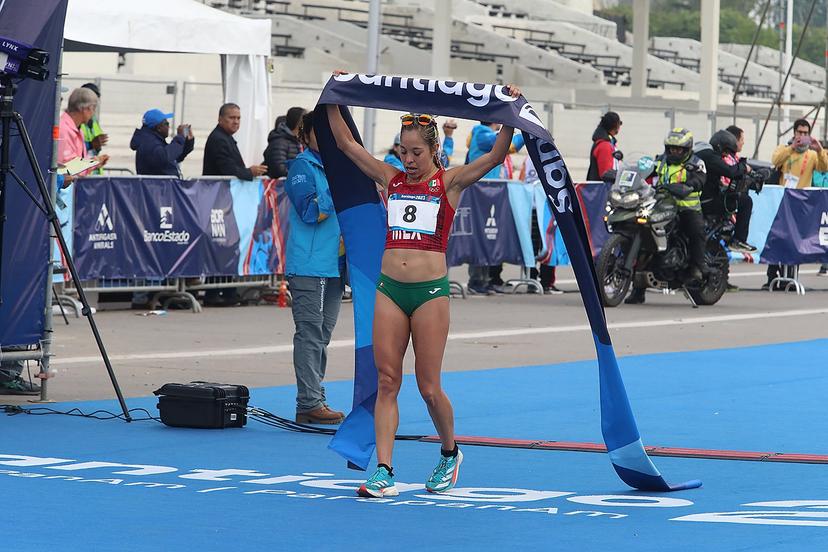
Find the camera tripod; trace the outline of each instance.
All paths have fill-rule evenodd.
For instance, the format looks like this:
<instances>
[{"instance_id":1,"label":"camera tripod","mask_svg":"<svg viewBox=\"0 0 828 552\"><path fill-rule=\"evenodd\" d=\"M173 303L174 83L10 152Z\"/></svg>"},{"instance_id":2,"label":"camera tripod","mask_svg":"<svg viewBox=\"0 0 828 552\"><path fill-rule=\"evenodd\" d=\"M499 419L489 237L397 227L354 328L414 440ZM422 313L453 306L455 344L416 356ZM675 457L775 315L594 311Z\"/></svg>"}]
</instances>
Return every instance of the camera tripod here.
<instances>
[{"instance_id":1,"label":"camera tripod","mask_svg":"<svg viewBox=\"0 0 828 552\"><path fill-rule=\"evenodd\" d=\"M0 146L0 260L2 260L2 246L6 213L7 177L11 176L45 216L50 223L64 255L68 269L75 284L79 300L83 307L81 312L87 319L121 407L126 422L132 421L89 304L82 286L81 281L61 230L60 223L42 173L38 164L31 140L21 115L13 109L13 103L16 87L10 75L0 74L0 135L2 139ZM17 133L22 142L31 169L36 179L40 195L40 200L15 171L11 163L10 144L12 124L16 127ZM46 308L52 308L49 303Z\"/></svg>"}]
</instances>

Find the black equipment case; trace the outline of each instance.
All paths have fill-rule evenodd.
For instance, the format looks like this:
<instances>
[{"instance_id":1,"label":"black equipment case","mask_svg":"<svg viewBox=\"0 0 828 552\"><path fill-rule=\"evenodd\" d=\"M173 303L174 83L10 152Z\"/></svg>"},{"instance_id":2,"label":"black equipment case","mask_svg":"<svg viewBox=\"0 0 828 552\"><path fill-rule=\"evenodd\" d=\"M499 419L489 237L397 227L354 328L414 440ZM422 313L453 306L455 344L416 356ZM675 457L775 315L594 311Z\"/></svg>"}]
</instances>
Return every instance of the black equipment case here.
<instances>
[{"instance_id":1,"label":"black equipment case","mask_svg":"<svg viewBox=\"0 0 828 552\"><path fill-rule=\"evenodd\" d=\"M246 386L203 382L198 381L185 384L167 383L153 393L159 397L158 407L162 422L166 425L176 427L219 429L231 427L243 427L247 420L247 408L249 397L249 390Z\"/></svg>"}]
</instances>

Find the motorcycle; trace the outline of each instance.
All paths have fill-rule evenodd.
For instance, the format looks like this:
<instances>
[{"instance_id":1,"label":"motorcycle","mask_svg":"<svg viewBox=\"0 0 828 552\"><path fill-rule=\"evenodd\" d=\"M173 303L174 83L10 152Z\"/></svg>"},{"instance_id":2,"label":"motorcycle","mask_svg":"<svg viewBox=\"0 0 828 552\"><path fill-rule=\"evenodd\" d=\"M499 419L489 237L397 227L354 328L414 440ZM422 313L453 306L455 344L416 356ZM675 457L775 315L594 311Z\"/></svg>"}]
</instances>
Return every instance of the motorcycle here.
<instances>
[{"instance_id":1,"label":"motorcycle","mask_svg":"<svg viewBox=\"0 0 828 552\"><path fill-rule=\"evenodd\" d=\"M653 173L654 159L642 156L635 164L624 164L617 171L609 193L605 222L610 236L596 259L596 268L603 304L608 307L615 307L623 301L633 283L638 287L662 290L682 290L694 306L716 304L726 291L729 266L727 253L722 243L722 233L727 230L728 220L706 220L706 262L709 272L699 282L691 276L689 240L679 228L678 210L673 193L663 184L652 186L645 180ZM687 166L687 170L694 170L694 166Z\"/></svg>"}]
</instances>

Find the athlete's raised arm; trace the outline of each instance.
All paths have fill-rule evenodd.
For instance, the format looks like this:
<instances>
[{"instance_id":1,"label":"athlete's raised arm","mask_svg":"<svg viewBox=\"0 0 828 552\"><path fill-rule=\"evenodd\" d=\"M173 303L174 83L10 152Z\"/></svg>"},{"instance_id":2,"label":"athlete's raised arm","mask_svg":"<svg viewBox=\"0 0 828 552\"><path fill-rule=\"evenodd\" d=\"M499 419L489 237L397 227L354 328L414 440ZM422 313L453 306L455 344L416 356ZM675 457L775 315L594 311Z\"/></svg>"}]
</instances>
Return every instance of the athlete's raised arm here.
<instances>
[{"instance_id":1,"label":"athlete's raised arm","mask_svg":"<svg viewBox=\"0 0 828 552\"><path fill-rule=\"evenodd\" d=\"M366 175L386 190L390 181L399 171L395 168L375 158L361 145L356 141L344 120L338 105L327 104L327 111L330 127L338 148Z\"/></svg>"},{"instance_id":2,"label":"athlete's raised arm","mask_svg":"<svg viewBox=\"0 0 828 552\"><path fill-rule=\"evenodd\" d=\"M474 184L495 167L503 163L511 148L514 127L503 125L498 134L492 149L468 164L452 168L446 171L444 178L447 193L458 194L464 189ZM522 93L517 86L510 84L507 88L511 97L518 98Z\"/></svg>"}]
</instances>

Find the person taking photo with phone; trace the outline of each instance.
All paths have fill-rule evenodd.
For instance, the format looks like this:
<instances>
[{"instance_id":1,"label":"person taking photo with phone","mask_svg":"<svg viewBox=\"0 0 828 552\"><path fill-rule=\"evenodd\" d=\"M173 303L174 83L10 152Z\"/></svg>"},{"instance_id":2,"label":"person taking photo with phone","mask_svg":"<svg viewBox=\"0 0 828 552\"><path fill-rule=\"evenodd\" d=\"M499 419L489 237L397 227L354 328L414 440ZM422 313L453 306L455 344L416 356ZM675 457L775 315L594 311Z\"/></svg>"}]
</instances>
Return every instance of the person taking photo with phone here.
<instances>
[{"instance_id":1,"label":"person taking photo with phone","mask_svg":"<svg viewBox=\"0 0 828 552\"><path fill-rule=\"evenodd\" d=\"M170 133L170 123L169 119L173 117L173 113L165 113L158 109L150 109L143 114L141 127L136 129L131 140L130 147L135 153L136 173L140 175L161 175L181 177L180 164L194 148L195 141L190 125L179 125L173 138L168 144L167 139Z\"/></svg>"}]
</instances>

